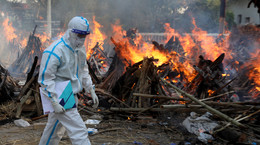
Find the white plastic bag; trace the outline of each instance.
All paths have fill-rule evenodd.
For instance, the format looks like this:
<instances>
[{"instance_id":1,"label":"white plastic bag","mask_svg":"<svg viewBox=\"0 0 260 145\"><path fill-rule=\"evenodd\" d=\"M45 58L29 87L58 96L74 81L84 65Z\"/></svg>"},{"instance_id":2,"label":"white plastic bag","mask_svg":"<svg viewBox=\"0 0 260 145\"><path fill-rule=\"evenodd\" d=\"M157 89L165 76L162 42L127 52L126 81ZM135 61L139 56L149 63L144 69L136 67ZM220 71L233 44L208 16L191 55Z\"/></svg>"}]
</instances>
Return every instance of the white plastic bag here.
<instances>
[{"instance_id":1,"label":"white plastic bag","mask_svg":"<svg viewBox=\"0 0 260 145\"><path fill-rule=\"evenodd\" d=\"M27 127L31 125L26 121L22 119L17 119L19 120L15 120L14 123L16 126L23 127Z\"/></svg>"}]
</instances>

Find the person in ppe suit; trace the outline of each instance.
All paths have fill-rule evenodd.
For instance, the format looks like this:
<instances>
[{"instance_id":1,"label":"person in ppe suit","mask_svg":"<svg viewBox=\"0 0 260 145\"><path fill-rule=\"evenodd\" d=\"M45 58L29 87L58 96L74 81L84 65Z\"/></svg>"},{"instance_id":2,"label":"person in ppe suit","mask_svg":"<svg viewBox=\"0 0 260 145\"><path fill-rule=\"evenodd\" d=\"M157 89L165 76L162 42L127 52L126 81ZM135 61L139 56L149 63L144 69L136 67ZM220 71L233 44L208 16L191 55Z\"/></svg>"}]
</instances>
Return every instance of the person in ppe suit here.
<instances>
[{"instance_id":1,"label":"person in ppe suit","mask_svg":"<svg viewBox=\"0 0 260 145\"><path fill-rule=\"evenodd\" d=\"M55 91L55 85L57 82L70 81L74 95L76 104L77 104L78 100L76 94L84 89L86 92L90 92L93 102L93 107L95 108L98 106L99 102L98 98L94 91L92 81L88 71L88 66L86 62L86 51L84 46L84 42L87 35L90 34L89 24L86 18L80 17L76 17L72 18L68 24L68 28L62 38L52 43L49 47L45 49L43 53L41 62L38 82L41 86L42 94L47 97L50 101L55 112L49 113L48 117L48 121L44 130L39 145L58 145L59 142L62 136L57 135L64 126L73 145L91 145L90 141L88 138L88 132L86 127L81 117L76 108L65 110L63 106L58 103L57 99L57 95Z\"/></svg>"}]
</instances>

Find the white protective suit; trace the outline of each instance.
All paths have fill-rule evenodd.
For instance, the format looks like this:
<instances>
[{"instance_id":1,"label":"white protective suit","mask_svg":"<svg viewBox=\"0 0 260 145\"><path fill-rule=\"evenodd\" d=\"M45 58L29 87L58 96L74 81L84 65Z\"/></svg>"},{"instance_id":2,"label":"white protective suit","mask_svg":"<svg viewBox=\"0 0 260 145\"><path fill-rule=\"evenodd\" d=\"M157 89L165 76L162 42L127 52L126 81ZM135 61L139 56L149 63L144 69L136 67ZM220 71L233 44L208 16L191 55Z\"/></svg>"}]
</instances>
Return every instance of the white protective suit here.
<instances>
[{"instance_id":1,"label":"white protective suit","mask_svg":"<svg viewBox=\"0 0 260 145\"><path fill-rule=\"evenodd\" d=\"M42 57L40 69L38 82L40 83L42 91L51 101L55 112L49 114L47 124L45 128L39 144L42 145L58 145L61 138L61 136L56 134L62 130L62 126L65 127L73 145L89 145L91 144L88 138L88 133L85 125L79 113L78 112L77 108L74 108L66 110L58 103L56 99L57 95L55 91L55 83L70 80L74 94L78 93L84 88L85 90L90 92L94 102L96 101L96 107L98 104L98 100L96 95L93 90L92 81L88 71L88 67L86 61L86 53L84 45L85 38L81 38L77 37L77 34L81 34L85 35L89 34L89 24L86 18L80 17L75 17L68 23L68 29L65 33L61 39L51 44L48 48L44 50ZM74 95L77 104L77 99L76 95ZM65 131L62 131L62 135Z\"/></svg>"}]
</instances>

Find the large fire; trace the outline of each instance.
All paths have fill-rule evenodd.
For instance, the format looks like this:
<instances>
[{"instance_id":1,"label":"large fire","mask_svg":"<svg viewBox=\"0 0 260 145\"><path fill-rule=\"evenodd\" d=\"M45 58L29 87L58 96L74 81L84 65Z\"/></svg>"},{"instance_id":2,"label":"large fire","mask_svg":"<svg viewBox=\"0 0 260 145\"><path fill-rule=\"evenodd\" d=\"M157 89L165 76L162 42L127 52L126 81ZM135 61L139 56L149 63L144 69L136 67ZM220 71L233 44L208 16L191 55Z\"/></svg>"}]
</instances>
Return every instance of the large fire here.
<instances>
[{"instance_id":1,"label":"large fire","mask_svg":"<svg viewBox=\"0 0 260 145\"><path fill-rule=\"evenodd\" d=\"M181 34L176 30L172 28L169 23L164 24L165 33L164 31L165 41L162 42L166 43L173 37L174 42L178 38L182 49L181 51L174 48L170 50L165 49L165 50L160 49L150 42L144 41L138 32L134 38L127 37L127 31L123 29L118 20L115 24L111 25L113 31L111 39L112 40L111 46L115 46L115 50L117 54L124 62L127 65L136 63L142 60L146 57L152 57L159 60L155 64L159 66L166 63L170 65L171 69L176 72L181 73L184 81L189 82L193 79L195 75L193 65L196 65L198 62L199 55L203 55L206 59L214 61L220 54L225 53L225 60L232 60L232 52L228 49L229 45L229 36L209 36L208 32L203 30L196 25L195 19L193 19L192 22L194 26L192 33L187 33ZM87 48L87 58L89 59L93 52L92 48L94 48L98 42L99 44L99 48L104 51L103 45L108 38L108 37L105 33L101 31L102 25L96 21L95 17L93 17L93 24L91 32L85 44ZM9 42L17 41L24 49L28 42L27 38L19 38L21 35L13 28L12 24L8 18L7 18L2 22L5 39ZM254 67L253 68L248 75L250 80L254 80L255 86L255 91L260 92L260 52L259 50L251 55L254 61L251 61L249 65ZM48 44L49 46L51 39L45 34L35 34L35 36L39 37L42 43L42 44L46 44L41 48L41 52ZM108 64L101 60L101 64L107 67ZM180 77L176 77L171 81L177 82ZM57 34L62 36L64 33ZM108 58L102 58L103 61ZM226 76L227 74L223 74Z\"/></svg>"}]
</instances>

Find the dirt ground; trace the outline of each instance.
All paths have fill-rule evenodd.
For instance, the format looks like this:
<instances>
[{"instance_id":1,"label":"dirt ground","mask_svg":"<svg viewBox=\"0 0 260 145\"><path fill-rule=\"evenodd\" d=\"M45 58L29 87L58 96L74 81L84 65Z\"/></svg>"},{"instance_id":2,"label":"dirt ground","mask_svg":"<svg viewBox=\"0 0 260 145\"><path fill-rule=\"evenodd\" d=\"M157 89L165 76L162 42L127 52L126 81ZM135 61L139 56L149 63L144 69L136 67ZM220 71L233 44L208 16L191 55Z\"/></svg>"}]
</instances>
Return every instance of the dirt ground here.
<instances>
[{"instance_id":1,"label":"dirt ground","mask_svg":"<svg viewBox=\"0 0 260 145\"><path fill-rule=\"evenodd\" d=\"M131 145L135 144L142 145L169 145L189 143L189 140L195 140L196 136L188 134L189 138L185 137L183 131L180 126L181 120L177 118L173 118L167 115L165 116L158 116L156 118L149 116L142 116L135 120L130 120L119 117L112 116L103 118L101 122L97 125L87 125L88 128L94 128L99 129L97 133L89 135L90 140L93 145ZM47 121L47 117L34 121L28 122L32 125L28 127L20 127L16 126L13 122L5 124L0 126L0 145L36 145L38 144L45 125ZM60 145L71 145L69 137L65 134L61 140ZM84 113L80 112L84 121L92 117L82 114Z\"/></svg>"}]
</instances>

